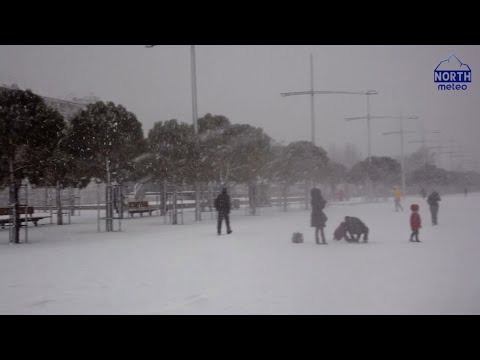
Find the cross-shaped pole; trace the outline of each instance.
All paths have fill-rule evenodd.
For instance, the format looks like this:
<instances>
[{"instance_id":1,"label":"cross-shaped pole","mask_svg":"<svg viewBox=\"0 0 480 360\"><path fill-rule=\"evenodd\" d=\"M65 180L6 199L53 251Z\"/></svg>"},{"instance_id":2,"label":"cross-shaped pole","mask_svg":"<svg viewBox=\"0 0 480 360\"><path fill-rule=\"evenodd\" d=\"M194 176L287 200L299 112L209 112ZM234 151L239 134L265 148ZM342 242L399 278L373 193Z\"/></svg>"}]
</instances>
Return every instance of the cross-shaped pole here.
<instances>
[{"instance_id":1,"label":"cross-shaped pole","mask_svg":"<svg viewBox=\"0 0 480 360\"><path fill-rule=\"evenodd\" d=\"M370 118L375 119L396 119L400 121L400 130L398 131L386 132L381 135L400 135L401 147L401 158L402 180L402 192L405 196L406 183L405 176L405 167L404 144L404 135L408 133L416 133L413 131L405 131L403 128L403 119L410 119L415 120L419 119L418 116L413 116L405 117L402 115L398 116L374 116Z\"/></svg>"},{"instance_id":2,"label":"cross-shaped pole","mask_svg":"<svg viewBox=\"0 0 480 360\"><path fill-rule=\"evenodd\" d=\"M313 54L310 55L311 79L311 87L310 91L292 92L285 93L281 93L282 97L296 96L309 95L311 96L311 128L312 144L316 144L315 136L316 132L315 123L315 105L314 101L315 95L367 95L367 112L369 115L370 111L369 95L376 95L379 93L373 90L363 91L315 91L314 80L314 71Z\"/></svg>"}]
</instances>

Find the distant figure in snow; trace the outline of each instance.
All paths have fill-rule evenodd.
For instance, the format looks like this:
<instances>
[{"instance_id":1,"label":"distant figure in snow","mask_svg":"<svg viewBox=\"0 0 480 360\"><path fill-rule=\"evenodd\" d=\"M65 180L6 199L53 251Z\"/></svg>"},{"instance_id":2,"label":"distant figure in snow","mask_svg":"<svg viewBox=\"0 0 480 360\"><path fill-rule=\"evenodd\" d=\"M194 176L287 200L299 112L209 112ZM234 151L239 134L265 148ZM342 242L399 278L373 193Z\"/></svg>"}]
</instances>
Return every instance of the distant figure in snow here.
<instances>
[{"instance_id":1,"label":"distant figure in snow","mask_svg":"<svg viewBox=\"0 0 480 360\"><path fill-rule=\"evenodd\" d=\"M369 228L359 219L355 217L350 217L346 216L344 221L338 226L334 233L335 240L339 241L343 239L350 243L358 243L363 234L363 242L366 243L368 242Z\"/></svg>"},{"instance_id":2,"label":"distant figure in snow","mask_svg":"<svg viewBox=\"0 0 480 360\"><path fill-rule=\"evenodd\" d=\"M403 211L403 208L401 204L401 196L402 196L400 188L397 186L393 188L393 192L395 204L395 211L398 212L399 210Z\"/></svg>"},{"instance_id":3,"label":"distant figure in snow","mask_svg":"<svg viewBox=\"0 0 480 360\"><path fill-rule=\"evenodd\" d=\"M423 187L420 192L421 195L424 200L427 196L427 192Z\"/></svg>"},{"instance_id":4,"label":"distant figure in snow","mask_svg":"<svg viewBox=\"0 0 480 360\"><path fill-rule=\"evenodd\" d=\"M221 235L222 225L224 219L226 224L227 230L227 234L231 234L232 232L230 225L230 219L229 217L231 209L231 200L226 188L222 188L222 193L217 196L214 203L215 208L218 213L218 217L217 228L218 235Z\"/></svg>"},{"instance_id":5,"label":"distant figure in snow","mask_svg":"<svg viewBox=\"0 0 480 360\"><path fill-rule=\"evenodd\" d=\"M416 204L412 204L410 208L411 208L412 213L410 219L410 224L412 232L411 236L410 237L410 242L416 242L420 242L419 237L419 229L421 229L421 218L418 212L419 212L419 206ZM414 241L414 237L417 239Z\"/></svg>"},{"instance_id":6,"label":"distant figure in snow","mask_svg":"<svg viewBox=\"0 0 480 360\"><path fill-rule=\"evenodd\" d=\"M465 187L464 192L465 197L469 196L468 195L468 189L466 188Z\"/></svg>"},{"instance_id":7,"label":"distant figure in snow","mask_svg":"<svg viewBox=\"0 0 480 360\"><path fill-rule=\"evenodd\" d=\"M322 240L322 244L327 244L324 233L324 229L326 225L328 219L323 210L325 208L327 201L323 197L319 188L315 188L311 190L311 206L312 210L311 217L311 227L315 227L315 238L316 244L321 244L319 240L319 231L321 234Z\"/></svg>"},{"instance_id":8,"label":"distant figure in snow","mask_svg":"<svg viewBox=\"0 0 480 360\"><path fill-rule=\"evenodd\" d=\"M432 224L433 226L438 225L438 221L439 203L441 199L437 191L433 191L429 196L427 199L427 201L429 205L432 219Z\"/></svg>"}]
</instances>

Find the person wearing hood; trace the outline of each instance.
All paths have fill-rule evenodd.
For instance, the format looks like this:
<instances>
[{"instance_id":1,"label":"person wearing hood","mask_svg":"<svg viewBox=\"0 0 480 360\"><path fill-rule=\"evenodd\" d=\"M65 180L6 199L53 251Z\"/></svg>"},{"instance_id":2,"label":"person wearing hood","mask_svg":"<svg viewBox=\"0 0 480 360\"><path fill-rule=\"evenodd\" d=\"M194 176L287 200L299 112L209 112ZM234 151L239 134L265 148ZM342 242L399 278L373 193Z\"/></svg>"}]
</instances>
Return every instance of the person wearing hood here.
<instances>
[{"instance_id":1,"label":"person wearing hood","mask_svg":"<svg viewBox=\"0 0 480 360\"><path fill-rule=\"evenodd\" d=\"M226 188L222 188L222 193L217 196L214 203L215 208L218 213L217 230L218 235L221 235L222 231L222 226L224 219L226 224L227 230L227 234L231 234L232 232L230 225L231 200Z\"/></svg>"},{"instance_id":2,"label":"person wearing hood","mask_svg":"<svg viewBox=\"0 0 480 360\"><path fill-rule=\"evenodd\" d=\"M439 203L441 199L438 192L437 191L433 191L429 196L427 199L427 203L429 204L432 220L432 224L433 226L438 225L438 221Z\"/></svg>"},{"instance_id":3,"label":"person wearing hood","mask_svg":"<svg viewBox=\"0 0 480 360\"><path fill-rule=\"evenodd\" d=\"M311 206L312 210L311 217L311 227L315 227L315 238L316 244L327 244L325 237L324 230L326 223L328 219L323 210L325 208L327 201L323 197L319 188L315 188L311 190ZM319 232L321 233L322 243L320 243L319 236Z\"/></svg>"}]
</instances>

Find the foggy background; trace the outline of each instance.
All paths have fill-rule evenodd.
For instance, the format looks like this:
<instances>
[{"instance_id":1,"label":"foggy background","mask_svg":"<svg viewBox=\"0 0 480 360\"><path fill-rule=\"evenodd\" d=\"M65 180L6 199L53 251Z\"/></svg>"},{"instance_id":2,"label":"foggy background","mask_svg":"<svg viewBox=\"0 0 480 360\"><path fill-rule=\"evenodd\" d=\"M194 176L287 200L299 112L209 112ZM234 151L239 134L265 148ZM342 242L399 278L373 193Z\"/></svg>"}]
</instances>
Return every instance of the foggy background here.
<instances>
[{"instance_id":1,"label":"foggy background","mask_svg":"<svg viewBox=\"0 0 480 360\"><path fill-rule=\"evenodd\" d=\"M200 117L207 113L227 116L234 123L246 123L260 127L277 141L310 140L310 97L306 96L282 98L279 93L310 90L310 73L309 54L314 53L316 90L377 90L380 94L372 97L372 115L417 115L421 120L404 120L405 130L420 131L417 135L407 135L405 142L420 139L422 125L427 130L441 130L441 135L427 135L427 140L441 139L447 147L450 137L463 146L464 153L478 160L480 121L479 82L477 72L480 67L480 46L323 46L285 45L281 46L199 45L197 51L198 112ZM0 46L0 84L15 84L44 96L66 99L94 96L123 105L138 116L146 135L156 121L175 119L188 123L192 122L190 49L188 45L163 46L147 49L142 45L113 46L109 45L72 46L68 45L22 45L18 46ZM363 157L367 156L367 133L365 121L345 122L344 117L366 116L365 96L319 95L316 99L317 144L329 151L333 145L342 150L347 142L355 144L362 153ZM438 91L433 79L434 68L454 52L460 60L472 68L472 81L467 91ZM399 156L400 137L382 136L381 132L398 130L398 120L372 120L372 155ZM417 150L421 144L406 144L406 154ZM448 169L447 157L439 165Z\"/></svg>"}]
</instances>

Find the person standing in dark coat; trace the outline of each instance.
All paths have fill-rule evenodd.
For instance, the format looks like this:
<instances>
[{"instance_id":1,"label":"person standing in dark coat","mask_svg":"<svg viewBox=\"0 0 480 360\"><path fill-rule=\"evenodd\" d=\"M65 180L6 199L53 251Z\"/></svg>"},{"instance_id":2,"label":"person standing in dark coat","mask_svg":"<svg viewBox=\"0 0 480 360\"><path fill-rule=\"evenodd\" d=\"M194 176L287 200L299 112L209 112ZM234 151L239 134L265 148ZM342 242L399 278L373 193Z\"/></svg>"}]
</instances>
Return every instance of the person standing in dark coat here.
<instances>
[{"instance_id":1,"label":"person standing in dark coat","mask_svg":"<svg viewBox=\"0 0 480 360\"><path fill-rule=\"evenodd\" d=\"M432 225L437 225L438 223L439 201L440 203L441 199L437 191L433 191L429 196L427 199L427 201L429 205L432 219Z\"/></svg>"},{"instance_id":2,"label":"person standing in dark coat","mask_svg":"<svg viewBox=\"0 0 480 360\"><path fill-rule=\"evenodd\" d=\"M311 190L311 206L312 210L311 217L311 227L315 227L315 236L316 244L321 244L319 240L319 231L321 234L322 240L322 244L327 244L324 233L324 229L326 225L328 219L323 211L326 205L327 201L323 197L319 188L315 188Z\"/></svg>"},{"instance_id":3,"label":"person standing in dark coat","mask_svg":"<svg viewBox=\"0 0 480 360\"><path fill-rule=\"evenodd\" d=\"M231 200L226 188L224 188L221 194L219 194L215 200L214 204L215 208L218 213L218 217L217 228L218 235L221 235L221 232L223 220L225 220L226 225L227 229L227 234L231 234L232 232L230 225L230 221L229 217L231 209Z\"/></svg>"}]
</instances>

